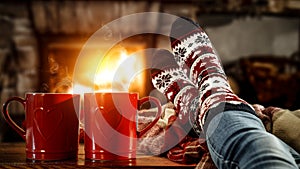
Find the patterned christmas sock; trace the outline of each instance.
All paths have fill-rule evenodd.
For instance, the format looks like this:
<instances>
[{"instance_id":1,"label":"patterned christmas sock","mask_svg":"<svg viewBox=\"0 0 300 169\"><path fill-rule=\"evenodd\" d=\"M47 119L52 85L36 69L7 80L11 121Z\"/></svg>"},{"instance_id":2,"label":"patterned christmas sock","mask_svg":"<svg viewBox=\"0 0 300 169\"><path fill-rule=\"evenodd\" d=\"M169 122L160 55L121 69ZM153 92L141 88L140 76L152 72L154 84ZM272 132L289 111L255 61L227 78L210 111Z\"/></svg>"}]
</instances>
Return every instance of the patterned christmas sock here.
<instances>
[{"instance_id":1,"label":"patterned christmas sock","mask_svg":"<svg viewBox=\"0 0 300 169\"><path fill-rule=\"evenodd\" d=\"M158 50L154 55L151 74L152 74L152 83L154 87L166 96L168 100L174 104L178 114L177 115L179 119L181 124L190 126L199 130L199 126L192 126L195 122L196 116L197 118L197 113L192 112L198 112L192 109L198 109L199 94L198 90L191 82L186 75L181 69L176 62L172 53L167 50ZM189 127L185 129L190 129ZM189 124L186 123L189 121Z\"/></svg>"},{"instance_id":2,"label":"patterned christmas sock","mask_svg":"<svg viewBox=\"0 0 300 169\"><path fill-rule=\"evenodd\" d=\"M175 59L179 66L198 89L200 94L199 106L200 110L198 117L200 119L199 123L203 128L205 122L216 114L223 111L230 110L243 110L255 114L251 105L246 102L233 93L219 59L206 33L195 23L191 20L186 18L178 18L173 24L171 30L170 37L172 50L175 56Z\"/></svg>"}]
</instances>

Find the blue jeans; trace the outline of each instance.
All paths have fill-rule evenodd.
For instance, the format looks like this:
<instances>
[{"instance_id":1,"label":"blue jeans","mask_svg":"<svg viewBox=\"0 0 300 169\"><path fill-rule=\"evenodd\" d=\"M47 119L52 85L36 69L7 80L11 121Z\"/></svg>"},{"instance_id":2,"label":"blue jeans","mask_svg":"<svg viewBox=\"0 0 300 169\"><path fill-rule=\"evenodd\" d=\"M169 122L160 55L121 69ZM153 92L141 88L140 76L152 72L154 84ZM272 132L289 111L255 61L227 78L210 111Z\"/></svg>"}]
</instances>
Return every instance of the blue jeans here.
<instances>
[{"instance_id":1,"label":"blue jeans","mask_svg":"<svg viewBox=\"0 0 300 169\"><path fill-rule=\"evenodd\" d=\"M215 116L209 123L206 133L207 144L212 158L218 168L230 168L253 169L264 169L268 168L275 169L298 169L300 165L300 155L277 137L267 132L266 131L260 119L251 113L240 111L226 111Z\"/></svg>"}]
</instances>

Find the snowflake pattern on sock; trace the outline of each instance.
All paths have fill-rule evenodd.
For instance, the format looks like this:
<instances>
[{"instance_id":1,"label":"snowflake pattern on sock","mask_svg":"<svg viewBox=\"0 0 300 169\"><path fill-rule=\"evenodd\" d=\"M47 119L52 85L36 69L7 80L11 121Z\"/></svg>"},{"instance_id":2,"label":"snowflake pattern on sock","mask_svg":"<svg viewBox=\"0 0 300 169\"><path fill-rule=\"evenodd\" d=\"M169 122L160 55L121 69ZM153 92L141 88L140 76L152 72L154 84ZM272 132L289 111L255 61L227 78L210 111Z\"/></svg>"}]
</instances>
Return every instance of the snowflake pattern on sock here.
<instances>
[{"instance_id":1,"label":"snowflake pattern on sock","mask_svg":"<svg viewBox=\"0 0 300 169\"><path fill-rule=\"evenodd\" d=\"M175 68L166 68L152 75L152 83L157 90L158 90L166 96L168 100L172 102L175 106L178 113L178 117L182 122L183 123L187 123L185 122L190 121L190 123L194 123L194 122L190 120L194 120L194 118L190 118L190 107L191 103L198 95L198 90L186 76L186 74L179 67Z\"/></svg>"},{"instance_id":2,"label":"snowflake pattern on sock","mask_svg":"<svg viewBox=\"0 0 300 169\"><path fill-rule=\"evenodd\" d=\"M224 110L227 110L227 108L234 109L234 107L242 107L240 106L227 106L228 104L235 105L239 105L243 104L251 108L244 108L251 111L254 109L248 103L237 96L233 92L229 84L225 73L222 66L219 58L214 50L213 46L206 33L196 24L184 19L180 18L173 23L171 30L171 45L174 55L175 59L179 66L195 86L198 88L200 96L199 99L199 111L198 118L201 128L204 124L209 111L219 106L220 105L224 106Z\"/></svg>"}]
</instances>

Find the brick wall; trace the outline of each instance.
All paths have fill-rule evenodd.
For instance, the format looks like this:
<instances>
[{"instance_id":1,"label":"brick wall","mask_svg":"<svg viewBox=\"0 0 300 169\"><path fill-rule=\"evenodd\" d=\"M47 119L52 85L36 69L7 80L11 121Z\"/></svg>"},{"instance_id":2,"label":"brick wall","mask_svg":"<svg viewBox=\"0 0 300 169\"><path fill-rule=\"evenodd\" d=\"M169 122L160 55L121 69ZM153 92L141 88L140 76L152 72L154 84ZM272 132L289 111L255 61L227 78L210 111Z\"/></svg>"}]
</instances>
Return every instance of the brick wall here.
<instances>
[{"instance_id":1,"label":"brick wall","mask_svg":"<svg viewBox=\"0 0 300 169\"><path fill-rule=\"evenodd\" d=\"M34 91L37 89L38 79L38 57L36 45L36 40L34 36L30 21L28 17L27 9L25 4L16 5L10 4L1 4L0 7L0 44L0 101L2 105L9 97L16 96L24 97L25 93L30 91ZM17 103L12 103L10 107L9 106L12 117L21 123L24 112L22 105ZM2 135L10 131L1 114L0 123L0 140L10 140L16 137L15 135L4 136Z\"/></svg>"}]
</instances>

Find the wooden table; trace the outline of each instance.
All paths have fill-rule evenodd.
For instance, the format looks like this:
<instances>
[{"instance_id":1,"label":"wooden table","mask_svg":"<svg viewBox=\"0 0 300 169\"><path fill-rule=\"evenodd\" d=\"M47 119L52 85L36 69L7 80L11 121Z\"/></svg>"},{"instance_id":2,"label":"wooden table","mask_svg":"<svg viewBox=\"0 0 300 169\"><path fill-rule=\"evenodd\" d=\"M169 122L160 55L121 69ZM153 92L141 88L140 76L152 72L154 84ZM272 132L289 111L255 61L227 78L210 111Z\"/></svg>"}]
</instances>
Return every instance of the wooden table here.
<instances>
[{"instance_id":1,"label":"wooden table","mask_svg":"<svg viewBox=\"0 0 300 169\"><path fill-rule=\"evenodd\" d=\"M38 169L49 168L56 168L54 169L63 168L69 169L72 168L131 168L144 168L148 169L153 168L195 168L196 164L187 165L181 164L176 163L169 160L167 158L151 156L139 155L135 160L131 161L124 162L108 161L104 162L96 161L98 162L93 162L89 160L85 160L84 153L84 148L82 144L80 145L78 155L78 159L76 160L59 161L43 162L34 162L30 160L26 160L25 153L25 143L0 143L0 168L9 168L7 169L14 168L34 168Z\"/></svg>"}]
</instances>

